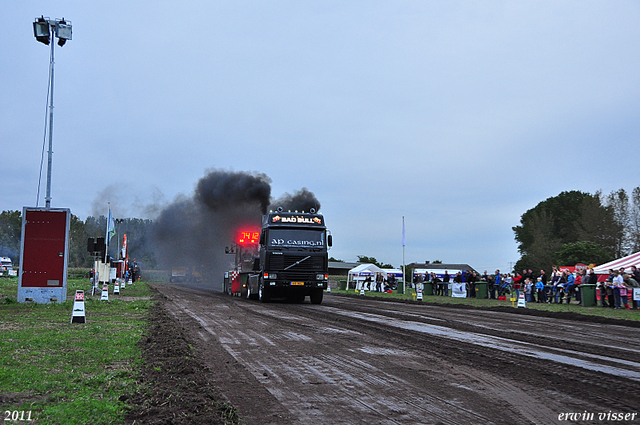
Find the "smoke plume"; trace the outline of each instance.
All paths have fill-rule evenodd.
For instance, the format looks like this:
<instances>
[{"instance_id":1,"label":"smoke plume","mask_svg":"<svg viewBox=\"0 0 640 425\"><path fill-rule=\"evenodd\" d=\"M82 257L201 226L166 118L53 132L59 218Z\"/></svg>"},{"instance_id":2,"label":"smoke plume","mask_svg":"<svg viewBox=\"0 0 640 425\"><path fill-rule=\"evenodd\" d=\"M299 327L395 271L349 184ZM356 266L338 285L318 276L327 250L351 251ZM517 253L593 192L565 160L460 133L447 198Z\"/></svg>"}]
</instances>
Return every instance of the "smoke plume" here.
<instances>
[{"instance_id":1,"label":"smoke plume","mask_svg":"<svg viewBox=\"0 0 640 425\"><path fill-rule=\"evenodd\" d=\"M306 188L303 188L292 195L287 193L286 193L272 203L272 204L269 208L272 210L282 207L284 211L303 211L308 212L313 208L317 211L319 211L321 206L315 195Z\"/></svg>"},{"instance_id":2,"label":"smoke plume","mask_svg":"<svg viewBox=\"0 0 640 425\"><path fill-rule=\"evenodd\" d=\"M222 280L223 273L233 267L234 256L225 254L225 248L234 244L238 231L243 230L260 231L262 217L270 207L274 209L281 205L285 210L309 211L310 207L319 210L320 203L306 187L292 195L286 193L276 201L271 202L271 179L264 174L256 173L212 170L198 181L193 197L180 197L161 211L155 223L153 236L157 257L162 266L169 270L175 266L185 266L204 271L204 280L217 282Z\"/></svg>"}]
</instances>

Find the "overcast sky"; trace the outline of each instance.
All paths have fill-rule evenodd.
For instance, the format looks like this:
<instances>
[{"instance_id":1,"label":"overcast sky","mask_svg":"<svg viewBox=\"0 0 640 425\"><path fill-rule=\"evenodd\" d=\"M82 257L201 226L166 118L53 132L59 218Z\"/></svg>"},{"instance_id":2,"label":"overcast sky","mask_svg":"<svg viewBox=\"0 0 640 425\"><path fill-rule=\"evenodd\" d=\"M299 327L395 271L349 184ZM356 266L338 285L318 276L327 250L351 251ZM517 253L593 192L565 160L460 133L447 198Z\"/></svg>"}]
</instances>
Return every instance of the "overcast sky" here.
<instances>
[{"instance_id":1,"label":"overcast sky","mask_svg":"<svg viewBox=\"0 0 640 425\"><path fill-rule=\"evenodd\" d=\"M0 211L36 205L46 113L49 48L34 39L32 23L36 17L65 18L73 24L73 39L63 47L55 46L52 207L68 208L81 219L106 212L110 201L115 216L144 217L152 213L148 206L171 202L178 194L190 196L197 181L211 168L264 173L271 177L273 197L305 187L317 195L335 243L330 255L349 262L364 254L398 266L403 262L402 217L406 227L406 262L432 260L469 264L479 270L506 269L519 258L512 230L523 213L545 199L569 190L609 192L639 186L640 88L640 2L636 1L244 1L30 1L1 1L3 43L0 48ZM44 206L46 159L40 194L39 206Z\"/></svg>"}]
</instances>

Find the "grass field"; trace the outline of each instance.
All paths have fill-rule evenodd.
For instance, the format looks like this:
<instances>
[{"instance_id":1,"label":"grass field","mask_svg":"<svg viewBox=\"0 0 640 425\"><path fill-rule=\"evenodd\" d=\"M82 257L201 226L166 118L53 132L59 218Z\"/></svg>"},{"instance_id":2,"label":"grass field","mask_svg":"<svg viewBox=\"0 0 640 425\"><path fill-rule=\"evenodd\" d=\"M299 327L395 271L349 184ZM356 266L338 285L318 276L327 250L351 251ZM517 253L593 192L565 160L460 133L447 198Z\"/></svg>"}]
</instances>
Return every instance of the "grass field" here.
<instances>
[{"instance_id":1,"label":"grass field","mask_svg":"<svg viewBox=\"0 0 640 425\"><path fill-rule=\"evenodd\" d=\"M4 424L26 423L28 418L38 424L121 424L129 407L123 401L132 394L146 391L138 381L138 371L142 357L138 343L145 332L151 292L144 282L139 282L122 290L120 295L109 294L110 301L100 301L100 294L90 296L90 285L87 278L70 279L68 283L68 295L74 294L76 289L85 289L86 324L70 323L73 304L72 300L59 304L40 305L16 303L18 278L0 278L0 407ZM628 311L576 305L537 304L528 304L527 308L602 316L615 319L640 320L640 310ZM423 303L438 303L465 304L480 307L511 306L510 301L432 296L425 296ZM414 300L415 292L409 288L406 294L366 292L366 296ZM342 291L333 289L332 293L357 295L355 291Z\"/></svg>"},{"instance_id":2,"label":"grass field","mask_svg":"<svg viewBox=\"0 0 640 425\"><path fill-rule=\"evenodd\" d=\"M109 294L109 301L100 301L100 293L92 298L88 279L73 279L68 282L68 295L74 294L76 289L85 289L86 324L70 323L73 304L72 300L57 304L20 304L16 302L18 282L17 278L1 278L0 283L0 328L2 335L0 342L0 406L5 424L26 422L28 418L39 424L121 424L126 412L126 404L119 400L121 396L137 391L136 368L141 360L139 349L136 344L143 334L151 294L146 284L139 282L122 290L120 295Z\"/></svg>"}]
</instances>

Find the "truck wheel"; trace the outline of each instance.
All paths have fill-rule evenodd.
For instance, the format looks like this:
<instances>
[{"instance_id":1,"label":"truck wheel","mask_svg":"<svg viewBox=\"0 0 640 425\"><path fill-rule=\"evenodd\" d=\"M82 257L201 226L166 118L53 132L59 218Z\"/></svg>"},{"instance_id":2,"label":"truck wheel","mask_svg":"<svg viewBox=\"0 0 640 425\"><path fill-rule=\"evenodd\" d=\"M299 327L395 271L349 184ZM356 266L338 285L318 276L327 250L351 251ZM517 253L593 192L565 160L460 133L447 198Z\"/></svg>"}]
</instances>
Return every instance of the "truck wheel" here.
<instances>
[{"instance_id":1,"label":"truck wheel","mask_svg":"<svg viewBox=\"0 0 640 425\"><path fill-rule=\"evenodd\" d=\"M266 303L270 301L271 297L268 291L261 285L259 289L258 297L261 302Z\"/></svg>"},{"instance_id":2,"label":"truck wheel","mask_svg":"<svg viewBox=\"0 0 640 425\"><path fill-rule=\"evenodd\" d=\"M312 292L310 296L310 300L312 304L320 304L322 303L323 295L323 290L321 289L317 289Z\"/></svg>"},{"instance_id":3,"label":"truck wheel","mask_svg":"<svg viewBox=\"0 0 640 425\"><path fill-rule=\"evenodd\" d=\"M251 288L252 287L248 286L248 293L247 298L253 300L258 300L259 298L259 294L255 294L251 292Z\"/></svg>"}]
</instances>

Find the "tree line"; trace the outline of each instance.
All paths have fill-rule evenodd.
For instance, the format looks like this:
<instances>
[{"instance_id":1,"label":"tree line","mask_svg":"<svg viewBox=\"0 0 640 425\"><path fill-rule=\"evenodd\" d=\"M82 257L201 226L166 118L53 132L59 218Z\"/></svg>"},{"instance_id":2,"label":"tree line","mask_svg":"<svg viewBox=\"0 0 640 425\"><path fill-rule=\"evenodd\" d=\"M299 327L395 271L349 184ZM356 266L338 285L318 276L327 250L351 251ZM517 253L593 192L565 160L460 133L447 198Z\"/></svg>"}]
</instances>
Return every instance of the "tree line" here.
<instances>
[{"instance_id":1,"label":"tree line","mask_svg":"<svg viewBox=\"0 0 640 425\"><path fill-rule=\"evenodd\" d=\"M640 187L636 187L629 195L623 188L604 196L600 190L594 194L577 191L566 191L539 203L521 216L520 225L512 227L521 257L515 266L515 270L530 269L537 271L541 269L550 270L553 265L572 266L578 263L589 264L601 264L640 251Z\"/></svg>"},{"instance_id":2,"label":"tree line","mask_svg":"<svg viewBox=\"0 0 640 425\"><path fill-rule=\"evenodd\" d=\"M123 234L127 235L129 257L134 258L146 268L152 269L156 267L156 260L151 241L153 232L153 221L148 219L129 218L125 219L118 219L115 224L116 235L110 240L109 255L117 259L119 250L122 246ZM107 218L102 215L98 217L89 216L85 221L80 220L76 215L70 214L70 228L68 266L73 267L91 267L93 263L93 258L87 249L87 239L92 238L105 237ZM15 265L19 264L22 227L22 211L7 211L0 212L0 256L10 257Z\"/></svg>"},{"instance_id":3,"label":"tree line","mask_svg":"<svg viewBox=\"0 0 640 425\"><path fill-rule=\"evenodd\" d=\"M640 250L640 187L636 187L629 195L623 188L604 196L600 190L594 194L577 191L566 191L542 201L522 215L518 226L512 227L521 257L515 265L515 269L550 270L552 265L602 264ZM153 247L153 221L148 219L129 218L116 220L116 236L111 240L109 254L115 258L122 243L123 234L127 234L129 257L134 258L146 268L156 268L157 262ZM89 216L84 222L71 213L70 225L69 267L91 267L93 259L87 249L87 238L105 237L107 218L102 215L98 217ZM10 257L15 265L19 263L22 222L22 212L8 210L0 213L0 256ZM385 264L372 257L360 255L357 261L376 264L384 268L391 268L391 264Z\"/></svg>"}]
</instances>

